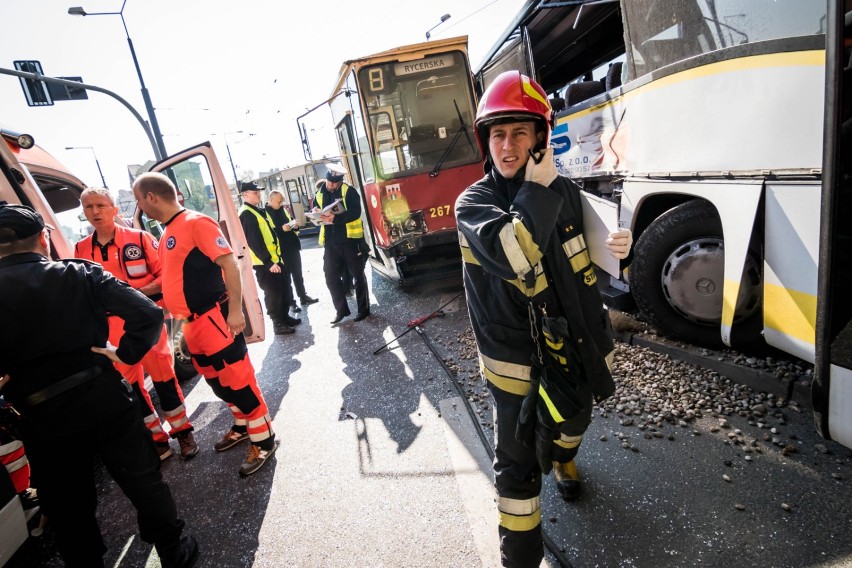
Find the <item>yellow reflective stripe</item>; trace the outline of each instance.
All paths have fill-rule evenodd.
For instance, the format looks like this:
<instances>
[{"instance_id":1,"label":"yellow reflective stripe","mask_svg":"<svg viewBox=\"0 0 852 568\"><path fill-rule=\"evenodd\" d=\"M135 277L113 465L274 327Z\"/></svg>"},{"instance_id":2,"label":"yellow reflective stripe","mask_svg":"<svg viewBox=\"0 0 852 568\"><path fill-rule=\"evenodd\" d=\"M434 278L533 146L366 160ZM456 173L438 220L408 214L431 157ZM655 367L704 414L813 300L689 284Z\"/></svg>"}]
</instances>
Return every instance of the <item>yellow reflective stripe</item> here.
<instances>
[{"instance_id":1,"label":"yellow reflective stripe","mask_svg":"<svg viewBox=\"0 0 852 568\"><path fill-rule=\"evenodd\" d=\"M523 223L518 219L513 219L513 229L515 237L517 241L529 262L530 265L535 265L540 261L543 255L538 246L534 241L532 235Z\"/></svg>"},{"instance_id":2,"label":"yellow reflective stripe","mask_svg":"<svg viewBox=\"0 0 852 568\"><path fill-rule=\"evenodd\" d=\"M528 78L524 77L522 81L523 89L524 93L545 105L549 110L551 107L549 101L540 94L530 83Z\"/></svg>"},{"instance_id":3,"label":"yellow reflective stripe","mask_svg":"<svg viewBox=\"0 0 852 568\"><path fill-rule=\"evenodd\" d=\"M584 251L574 256L569 259L571 266L575 273L581 272L585 268L591 263L588 251L584 249Z\"/></svg>"},{"instance_id":4,"label":"yellow reflective stripe","mask_svg":"<svg viewBox=\"0 0 852 568\"><path fill-rule=\"evenodd\" d=\"M490 369L504 376L512 377L517 379L529 381L531 378L532 370L531 366L502 361L494 359L484 354L480 353L480 364L486 368Z\"/></svg>"},{"instance_id":5,"label":"yellow reflective stripe","mask_svg":"<svg viewBox=\"0 0 852 568\"><path fill-rule=\"evenodd\" d=\"M540 497L538 496L528 499L517 499L506 497L498 497L498 510L507 514L519 516L532 514L540 509Z\"/></svg>"},{"instance_id":6,"label":"yellow reflective stripe","mask_svg":"<svg viewBox=\"0 0 852 568\"><path fill-rule=\"evenodd\" d=\"M539 510L530 515L524 516L509 515L511 514L500 512L499 515L499 525L511 531L519 532L523 532L532 530L539 526L541 521L541 511Z\"/></svg>"},{"instance_id":7,"label":"yellow reflective stripe","mask_svg":"<svg viewBox=\"0 0 852 568\"><path fill-rule=\"evenodd\" d=\"M564 357L559 355L552 352L548 352L552 358L564 367L567 367L567 359Z\"/></svg>"},{"instance_id":8,"label":"yellow reflective stripe","mask_svg":"<svg viewBox=\"0 0 852 568\"><path fill-rule=\"evenodd\" d=\"M553 403L542 385L539 385L539 395L546 405L551 416L555 422L560 423L565 421L565 420L558 411Z\"/></svg>"},{"instance_id":9,"label":"yellow reflective stripe","mask_svg":"<svg viewBox=\"0 0 852 568\"><path fill-rule=\"evenodd\" d=\"M461 253L463 261L467 263L476 265L480 265L479 261L475 258L470 248L465 246L461 246Z\"/></svg>"},{"instance_id":10,"label":"yellow reflective stripe","mask_svg":"<svg viewBox=\"0 0 852 568\"><path fill-rule=\"evenodd\" d=\"M559 439L554 440L554 444L562 448L568 449L572 449L578 447L583 439L583 435L573 436L569 436L565 434L561 434Z\"/></svg>"},{"instance_id":11,"label":"yellow reflective stripe","mask_svg":"<svg viewBox=\"0 0 852 568\"><path fill-rule=\"evenodd\" d=\"M482 373L489 382L499 389L503 391L522 396L527 394L531 387L530 379L531 375L531 367L505 362L498 361L490 358L480 353L480 368Z\"/></svg>"},{"instance_id":12,"label":"yellow reflective stripe","mask_svg":"<svg viewBox=\"0 0 852 568\"><path fill-rule=\"evenodd\" d=\"M520 244L515 235L513 224L506 223L499 233L499 238L503 251L506 256L513 271L520 277L528 273L532 268Z\"/></svg>"},{"instance_id":13,"label":"yellow reflective stripe","mask_svg":"<svg viewBox=\"0 0 852 568\"><path fill-rule=\"evenodd\" d=\"M583 250L587 248L585 243L584 236L581 234L563 243L563 248L569 258L579 253Z\"/></svg>"},{"instance_id":14,"label":"yellow reflective stripe","mask_svg":"<svg viewBox=\"0 0 852 568\"><path fill-rule=\"evenodd\" d=\"M609 371L611 372L614 361L614 356L615 352L614 350L610 352L605 356L605 361L607 365Z\"/></svg>"},{"instance_id":15,"label":"yellow reflective stripe","mask_svg":"<svg viewBox=\"0 0 852 568\"><path fill-rule=\"evenodd\" d=\"M545 334L545 339L547 346L556 351L561 350L564 344L564 340L560 340L557 342L553 341L551 337Z\"/></svg>"},{"instance_id":16,"label":"yellow reflective stripe","mask_svg":"<svg viewBox=\"0 0 852 568\"><path fill-rule=\"evenodd\" d=\"M548 288L548 283L544 273L540 274L537 274L533 288L531 289L527 287L522 279L506 280L506 282L516 287L524 294L529 297L532 297L542 292Z\"/></svg>"},{"instance_id":17,"label":"yellow reflective stripe","mask_svg":"<svg viewBox=\"0 0 852 568\"><path fill-rule=\"evenodd\" d=\"M765 327L775 330L783 334L812 345L815 344L815 331L817 299L816 295L787 288L770 283L764 282L763 314Z\"/></svg>"}]
</instances>

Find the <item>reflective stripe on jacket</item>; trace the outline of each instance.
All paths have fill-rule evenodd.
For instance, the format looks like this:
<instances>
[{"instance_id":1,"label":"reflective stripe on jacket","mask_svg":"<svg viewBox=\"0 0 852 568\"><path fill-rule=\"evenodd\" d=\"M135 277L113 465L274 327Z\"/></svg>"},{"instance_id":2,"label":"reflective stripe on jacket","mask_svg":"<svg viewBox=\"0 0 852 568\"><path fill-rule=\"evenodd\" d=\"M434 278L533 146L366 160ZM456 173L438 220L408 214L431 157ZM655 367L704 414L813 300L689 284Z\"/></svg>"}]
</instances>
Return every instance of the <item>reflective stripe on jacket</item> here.
<instances>
[{"instance_id":1,"label":"reflective stripe on jacket","mask_svg":"<svg viewBox=\"0 0 852 568\"><path fill-rule=\"evenodd\" d=\"M264 210L262 214L256 209L243 204L239 210L239 215L247 211L252 213L256 217L258 226L267 249L271 257L272 263L279 263L281 259L278 242L272 231L273 222ZM257 256L250 246L249 249L253 266L261 266L265 263Z\"/></svg>"},{"instance_id":2,"label":"reflective stripe on jacket","mask_svg":"<svg viewBox=\"0 0 852 568\"><path fill-rule=\"evenodd\" d=\"M608 314L604 308L583 236L582 211L578 187L567 178L559 177L547 188L521 179L507 180L492 171L486 177L475 183L459 196L455 208L462 252L464 281L471 322L479 352L482 372L489 382L501 390L521 396L530 391L531 357L537 350L530 330L529 303L545 306L549 316L565 316L580 355L582 371L589 380L596 398L612 395L613 383L605 358L614 348Z\"/></svg>"},{"instance_id":3,"label":"reflective stripe on jacket","mask_svg":"<svg viewBox=\"0 0 852 568\"><path fill-rule=\"evenodd\" d=\"M362 220L359 218L346 224L346 236L350 239L359 239L364 236ZM347 210L346 203L346 194L349 187L347 183L342 183L341 190L343 207ZM320 233L318 243L320 246L324 246L325 240L325 226L323 225L320 229ZM323 192L319 191L316 195L316 202L319 208L323 208Z\"/></svg>"}]
</instances>

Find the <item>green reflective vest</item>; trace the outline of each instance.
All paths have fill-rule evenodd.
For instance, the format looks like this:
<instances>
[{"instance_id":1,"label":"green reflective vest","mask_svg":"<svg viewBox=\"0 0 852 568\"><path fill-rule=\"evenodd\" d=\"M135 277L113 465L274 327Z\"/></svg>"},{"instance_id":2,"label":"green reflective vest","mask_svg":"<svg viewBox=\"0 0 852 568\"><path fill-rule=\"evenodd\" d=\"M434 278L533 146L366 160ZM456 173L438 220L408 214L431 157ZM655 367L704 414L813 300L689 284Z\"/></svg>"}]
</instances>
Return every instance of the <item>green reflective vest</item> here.
<instances>
[{"instance_id":1,"label":"green reflective vest","mask_svg":"<svg viewBox=\"0 0 852 568\"><path fill-rule=\"evenodd\" d=\"M281 257L278 243L272 231L273 222L265 211L261 214L258 210L243 203L239 210L239 215L246 211L251 212L257 219L258 225L266 246L270 254L273 263L277 263L281 262ZM253 266L261 266L264 264L257 256L249 246Z\"/></svg>"},{"instance_id":2,"label":"green reflective vest","mask_svg":"<svg viewBox=\"0 0 852 568\"><path fill-rule=\"evenodd\" d=\"M364 237L362 220L359 218L346 224L346 234L348 239L359 239ZM349 187L344 181L341 188L342 196L342 202L345 210L346 208L346 194ZM320 233L318 243L320 246L324 246L325 238L325 227L323 224L320 229ZM317 204L320 209L323 207L323 191L319 191L316 195L316 200Z\"/></svg>"}]
</instances>

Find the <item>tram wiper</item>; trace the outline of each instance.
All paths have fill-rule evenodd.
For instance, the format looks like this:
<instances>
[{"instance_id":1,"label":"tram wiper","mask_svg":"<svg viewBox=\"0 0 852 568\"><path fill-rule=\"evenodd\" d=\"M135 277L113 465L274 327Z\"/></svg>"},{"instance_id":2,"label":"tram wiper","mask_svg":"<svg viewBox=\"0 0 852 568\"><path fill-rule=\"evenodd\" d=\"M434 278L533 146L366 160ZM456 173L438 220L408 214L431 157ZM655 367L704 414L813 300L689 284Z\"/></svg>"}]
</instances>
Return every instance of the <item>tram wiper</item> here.
<instances>
[{"instance_id":1,"label":"tram wiper","mask_svg":"<svg viewBox=\"0 0 852 568\"><path fill-rule=\"evenodd\" d=\"M471 148L475 153L475 149L467 129L467 126L463 118L463 116L455 99L453 99L454 104L460 124L460 128L454 135L449 144L429 174L430 179L431 178L437 177L444 163L454 148L461 135L464 134Z\"/></svg>"}]
</instances>

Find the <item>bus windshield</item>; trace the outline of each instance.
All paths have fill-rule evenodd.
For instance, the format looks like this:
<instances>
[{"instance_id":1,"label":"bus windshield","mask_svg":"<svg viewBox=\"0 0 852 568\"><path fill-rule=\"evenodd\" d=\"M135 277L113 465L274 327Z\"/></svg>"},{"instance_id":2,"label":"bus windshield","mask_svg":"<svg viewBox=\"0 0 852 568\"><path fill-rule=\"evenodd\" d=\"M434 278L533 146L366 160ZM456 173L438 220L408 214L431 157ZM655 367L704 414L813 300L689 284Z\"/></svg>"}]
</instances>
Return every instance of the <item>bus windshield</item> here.
<instances>
[{"instance_id":1,"label":"bus windshield","mask_svg":"<svg viewBox=\"0 0 852 568\"><path fill-rule=\"evenodd\" d=\"M370 142L378 176L385 179L405 176L445 167L458 166L479 161L480 154L474 138L472 121L475 113L467 65L463 54L455 51L408 62L391 62L362 67L359 72L359 82L371 129Z\"/></svg>"},{"instance_id":2,"label":"bus windshield","mask_svg":"<svg viewBox=\"0 0 852 568\"><path fill-rule=\"evenodd\" d=\"M623 3L629 57L632 61L629 78L636 78L667 65L694 56L734 46L776 39L820 34L824 34L826 3L822 0L665 0L637 0Z\"/></svg>"}]
</instances>

